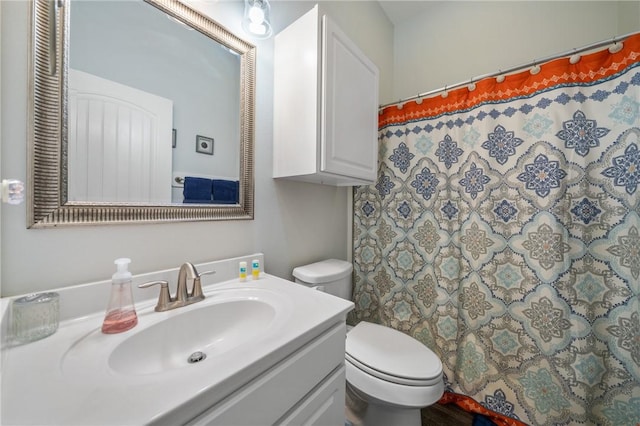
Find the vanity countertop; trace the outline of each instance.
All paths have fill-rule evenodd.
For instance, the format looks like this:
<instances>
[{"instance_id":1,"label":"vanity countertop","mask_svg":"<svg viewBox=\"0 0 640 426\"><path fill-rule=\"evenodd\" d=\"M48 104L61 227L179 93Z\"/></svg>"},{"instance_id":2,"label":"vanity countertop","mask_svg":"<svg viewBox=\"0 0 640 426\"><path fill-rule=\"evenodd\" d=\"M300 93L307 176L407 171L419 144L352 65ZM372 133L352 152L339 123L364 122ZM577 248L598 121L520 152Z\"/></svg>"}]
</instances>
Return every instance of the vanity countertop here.
<instances>
[{"instance_id":1,"label":"vanity countertop","mask_svg":"<svg viewBox=\"0 0 640 426\"><path fill-rule=\"evenodd\" d=\"M185 410L196 415L243 385L325 330L345 320L346 313L354 307L352 303L264 273L259 280L242 282L233 279L204 286L205 301L166 312L154 312L155 300L149 300L136 304L139 322L137 326L123 334L105 335L100 332L104 312L63 320L55 334L33 343L3 348L1 418L1 424L58 424L62 425L121 424L172 424L183 423L190 419L182 417ZM221 302L232 293L236 299L244 293L252 300L273 300L278 311L266 328L232 350L212 354L203 362L177 367L169 362L166 366L139 372L116 371L113 367L113 352L132 336L172 317ZM174 336L163 336L168 341Z\"/></svg>"}]
</instances>

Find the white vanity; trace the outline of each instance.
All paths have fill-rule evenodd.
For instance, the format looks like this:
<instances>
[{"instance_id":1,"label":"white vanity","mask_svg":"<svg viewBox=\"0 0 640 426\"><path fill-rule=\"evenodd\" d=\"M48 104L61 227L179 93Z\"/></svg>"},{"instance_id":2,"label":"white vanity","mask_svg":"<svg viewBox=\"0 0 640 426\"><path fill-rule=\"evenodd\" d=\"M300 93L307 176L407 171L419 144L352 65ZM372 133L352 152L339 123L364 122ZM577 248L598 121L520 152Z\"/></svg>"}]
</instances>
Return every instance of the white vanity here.
<instances>
[{"instance_id":1,"label":"white vanity","mask_svg":"<svg viewBox=\"0 0 640 426\"><path fill-rule=\"evenodd\" d=\"M165 312L154 312L158 289L138 289L137 285L153 280L168 280L174 289L178 268L134 276L136 307L139 321L137 326L123 334L105 335L100 330L110 285L108 281L60 289L60 327L56 333L39 341L13 347L7 341L10 300L2 299L2 387L0 423L9 425L28 424L90 425L141 424L239 425L296 424L343 425L345 382L344 355L346 314L354 307L352 303L264 273L256 280L241 282L236 278L238 263L258 257L262 262L262 254L196 265L199 271L216 270L216 275L203 277L204 301ZM196 358L189 356L198 352L205 354Z\"/></svg>"}]
</instances>

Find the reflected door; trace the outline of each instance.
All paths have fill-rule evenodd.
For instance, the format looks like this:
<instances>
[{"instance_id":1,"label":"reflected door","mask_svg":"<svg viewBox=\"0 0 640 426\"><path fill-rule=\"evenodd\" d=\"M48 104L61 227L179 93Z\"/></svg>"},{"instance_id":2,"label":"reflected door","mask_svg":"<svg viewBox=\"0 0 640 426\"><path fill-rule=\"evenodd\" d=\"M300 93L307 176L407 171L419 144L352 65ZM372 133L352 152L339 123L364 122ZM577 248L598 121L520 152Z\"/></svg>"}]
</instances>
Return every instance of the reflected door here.
<instances>
[{"instance_id":1,"label":"reflected door","mask_svg":"<svg viewBox=\"0 0 640 426\"><path fill-rule=\"evenodd\" d=\"M171 203L172 152L172 128L173 102L167 99L77 70L69 69L68 186L69 201L130 202Z\"/></svg>"}]
</instances>

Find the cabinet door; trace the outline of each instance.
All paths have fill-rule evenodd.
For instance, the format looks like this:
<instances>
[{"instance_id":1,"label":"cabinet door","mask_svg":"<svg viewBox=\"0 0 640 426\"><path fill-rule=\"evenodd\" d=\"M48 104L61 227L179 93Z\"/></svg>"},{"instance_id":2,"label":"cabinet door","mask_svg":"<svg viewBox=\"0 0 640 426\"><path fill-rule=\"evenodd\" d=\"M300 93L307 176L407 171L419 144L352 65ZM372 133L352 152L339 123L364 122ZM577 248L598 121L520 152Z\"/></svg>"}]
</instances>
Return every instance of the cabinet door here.
<instances>
[{"instance_id":1,"label":"cabinet door","mask_svg":"<svg viewBox=\"0 0 640 426\"><path fill-rule=\"evenodd\" d=\"M375 181L377 173L377 133L378 105L378 69L336 25L326 14L323 18L322 77L322 111L321 150L321 171L365 180L371 182Z\"/></svg>"},{"instance_id":2,"label":"cabinet door","mask_svg":"<svg viewBox=\"0 0 640 426\"><path fill-rule=\"evenodd\" d=\"M318 5L276 35L274 39L274 98L273 177L298 177L318 173L318 121L320 116L318 87L320 72L319 64L320 60L319 51L320 39Z\"/></svg>"}]
</instances>

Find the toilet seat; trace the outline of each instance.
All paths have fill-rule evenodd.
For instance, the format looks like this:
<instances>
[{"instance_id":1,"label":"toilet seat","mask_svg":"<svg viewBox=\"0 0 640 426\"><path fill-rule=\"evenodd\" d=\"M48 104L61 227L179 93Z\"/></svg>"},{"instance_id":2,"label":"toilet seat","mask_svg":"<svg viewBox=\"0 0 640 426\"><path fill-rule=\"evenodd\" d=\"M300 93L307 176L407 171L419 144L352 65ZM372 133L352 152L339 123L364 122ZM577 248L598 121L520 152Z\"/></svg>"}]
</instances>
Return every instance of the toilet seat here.
<instances>
[{"instance_id":1,"label":"toilet seat","mask_svg":"<svg viewBox=\"0 0 640 426\"><path fill-rule=\"evenodd\" d=\"M357 368L375 377L395 384L411 386L431 386L443 380L441 375L430 379L425 380L406 378L385 374L385 373L374 369L362 363L346 354L345 359Z\"/></svg>"},{"instance_id":2,"label":"toilet seat","mask_svg":"<svg viewBox=\"0 0 640 426\"><path fill-rule=\"evenodd\" d=\"M347 334L345 358L349 363L368 374L385 381L401 385L414 386L432 386L442 382L442 364L440 360L431 350L415 339L401 332L388 327L363 321L356 326Z\"/></svg>"},{"instance_id":3,"label":"toilet seat","mask_svg":"<svg viewBox=\"0 0 640 426\"><path fill-rule=\"evenodd\" d=\"M362 398L370 403L375 402L378 404L399 407L420 409L435 403L441 398L444 392L444 381L442 377L434 384L430 386L411 386L390 382L367 373L357 367L350 361L345 361L346 373L346 381L350 384L352 389Z\"/></svg>"}]
</instances>

